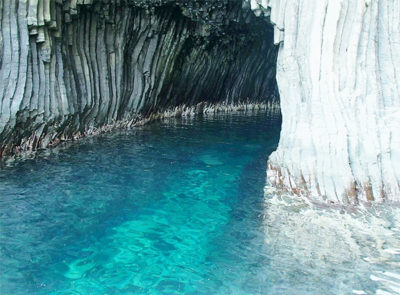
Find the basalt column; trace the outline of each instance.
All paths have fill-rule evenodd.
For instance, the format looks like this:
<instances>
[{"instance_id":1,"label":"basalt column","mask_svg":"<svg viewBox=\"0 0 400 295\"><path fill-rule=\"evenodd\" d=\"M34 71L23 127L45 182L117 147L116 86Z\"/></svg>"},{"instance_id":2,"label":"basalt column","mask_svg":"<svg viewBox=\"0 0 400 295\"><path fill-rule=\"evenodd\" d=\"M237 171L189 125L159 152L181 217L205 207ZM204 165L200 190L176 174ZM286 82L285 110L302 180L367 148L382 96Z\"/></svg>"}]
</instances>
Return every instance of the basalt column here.
<instances>
[{"instance_id":1,"label":"basalt column","mask_svg":"<svg viewBox=\"0 0 400 295\"><path fill-rule=\"evenodd\" d=\"M55 144L60 141L89 134L106 127L131 125L142 118L178 105L195 106L201 103L278 102L278 96L275 78L275 69L277 50L272 41L273 35L272 28L266 19L257 18L248 7L242 7L242 0L195 1L163 1L59 0L1 0L0 5L0 24L0 155L6 155L21 151L33 150Z\"/></svg>"},{"instance_id":2,"label":"basalt column","mask_svg":"<svg viewBox=\"0 0 400 295\"><path fill-rule=\"evenodd\" d=\"M353 203L376 201L400 202L400 12L400 0L253 0L249 2L257 15L268 15L275 27L274 42L280 46L277 65L277 78L280 95L283 124L278 150L270 156L268 167L268 181L274 186L289 192L335 203Z\"/></svg>"}]
</instances>

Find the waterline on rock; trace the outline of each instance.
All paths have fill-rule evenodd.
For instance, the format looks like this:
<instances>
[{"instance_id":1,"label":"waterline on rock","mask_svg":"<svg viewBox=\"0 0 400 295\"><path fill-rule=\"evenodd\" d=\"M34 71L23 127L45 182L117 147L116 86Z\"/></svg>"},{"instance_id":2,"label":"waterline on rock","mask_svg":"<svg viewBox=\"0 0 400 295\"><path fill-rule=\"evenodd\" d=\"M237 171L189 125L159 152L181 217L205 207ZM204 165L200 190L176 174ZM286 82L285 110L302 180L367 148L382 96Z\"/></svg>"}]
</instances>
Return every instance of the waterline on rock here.
<instances>
[{"instance_id":1,"label":"waterline on rock","mask_svg":"<svg viewBox=\"0 0 400 295\"><path fill-rule=\"evenodd\" d=\"M154 112L148 115L138 114L134 114L129 117L122 120L115 121L109 124L99 127L90 126L83 132L79 131L71 135L57 133L42 135L49 140L44 140L40 146L34 146L37 141L37 136L33 135L14 149L13 154L7 155L0 155L0 160L11 162L16 158L28 158L33 156L38 149L44 149L47 147L54 147L63 142L74 141L86 137L95 136L101 134L123 129L129 130L133 128L145 125L153 122L159 120L171 118L194 118L198 116L212 117L216 115L241 113L250 115L258 112L262 112L269 117L280 117L280 107L279 102L273 102L269 101L265 103L261 102L257 103L246 102L238 103L212 103L202 102L192 106L181 105Z\"/></svg>"}]
</instances>

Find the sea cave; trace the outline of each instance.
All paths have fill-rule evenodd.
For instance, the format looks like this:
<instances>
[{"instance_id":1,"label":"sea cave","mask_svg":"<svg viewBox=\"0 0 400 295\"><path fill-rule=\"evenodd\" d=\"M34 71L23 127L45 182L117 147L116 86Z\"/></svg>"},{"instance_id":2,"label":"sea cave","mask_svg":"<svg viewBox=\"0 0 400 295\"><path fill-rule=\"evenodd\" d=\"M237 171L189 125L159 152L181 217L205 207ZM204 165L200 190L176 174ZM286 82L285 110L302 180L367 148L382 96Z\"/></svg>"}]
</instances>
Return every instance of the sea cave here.
<instances>
[{"instance_id":1,"label":"sea cave","mask_svg":"<svg viewBox=\"0 0 400 295\"><path fill-rule=\"evenodd\" d=\"M0 0L0 271L0 294L358 294L400 294L400 29L400 0Z\"/></svg>"}]
</instances>

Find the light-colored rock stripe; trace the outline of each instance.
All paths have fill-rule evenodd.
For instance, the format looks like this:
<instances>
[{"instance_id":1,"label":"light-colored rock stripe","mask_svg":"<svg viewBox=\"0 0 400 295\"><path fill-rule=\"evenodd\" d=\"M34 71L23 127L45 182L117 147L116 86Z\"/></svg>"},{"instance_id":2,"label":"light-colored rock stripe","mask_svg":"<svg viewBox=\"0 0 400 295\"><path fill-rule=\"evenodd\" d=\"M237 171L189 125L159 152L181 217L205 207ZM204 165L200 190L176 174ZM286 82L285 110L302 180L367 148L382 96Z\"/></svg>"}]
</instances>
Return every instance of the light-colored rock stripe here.
<instances>
[{"instance_id":1,"label":"light-colored rock stripe","mask_svg":"<svg viewBox=\"0 0 400 295\"><path fill-rule=\"evenodd\" d=\"M372 200L400 202L400 86L400 0L251 0L251 6L257 14L267 11L275 28L275 41L280 44L277 68L277 79L280 92L283 121L280 143L277 151L271 155L267 174L269 182L283 189L336 203L355 203Z\"/></svg>"}]
</instances>

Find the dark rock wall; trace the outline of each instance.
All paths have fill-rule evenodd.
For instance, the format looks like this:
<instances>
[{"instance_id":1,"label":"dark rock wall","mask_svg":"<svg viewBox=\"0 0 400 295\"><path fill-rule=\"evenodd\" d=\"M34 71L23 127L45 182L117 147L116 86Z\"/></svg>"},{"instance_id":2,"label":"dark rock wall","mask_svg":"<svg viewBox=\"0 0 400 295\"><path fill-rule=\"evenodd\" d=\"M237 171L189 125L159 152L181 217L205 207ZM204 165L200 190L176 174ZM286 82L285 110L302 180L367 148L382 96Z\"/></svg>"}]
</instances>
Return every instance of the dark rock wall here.
<instances>
[{"instance_id":1,"label":"dark rock wall","mask_svg":"<svg viewBox=\"0 0 400 295\"><path fill-rule=\"evenodd\" d=\"M103 126L133 121L169 107L180 105L194 105L202 101L234 103L245 100L265 102L278 99L275 77L275 69L277 50L272 44L273 34L265 19L255 17L249 8L243 8L241 1L167 1L47 0L0 0L1 36L0 41L0 156L26 150L33 150L55 144L61 140L77 137Z\"/></svg>"}]
</instances>

